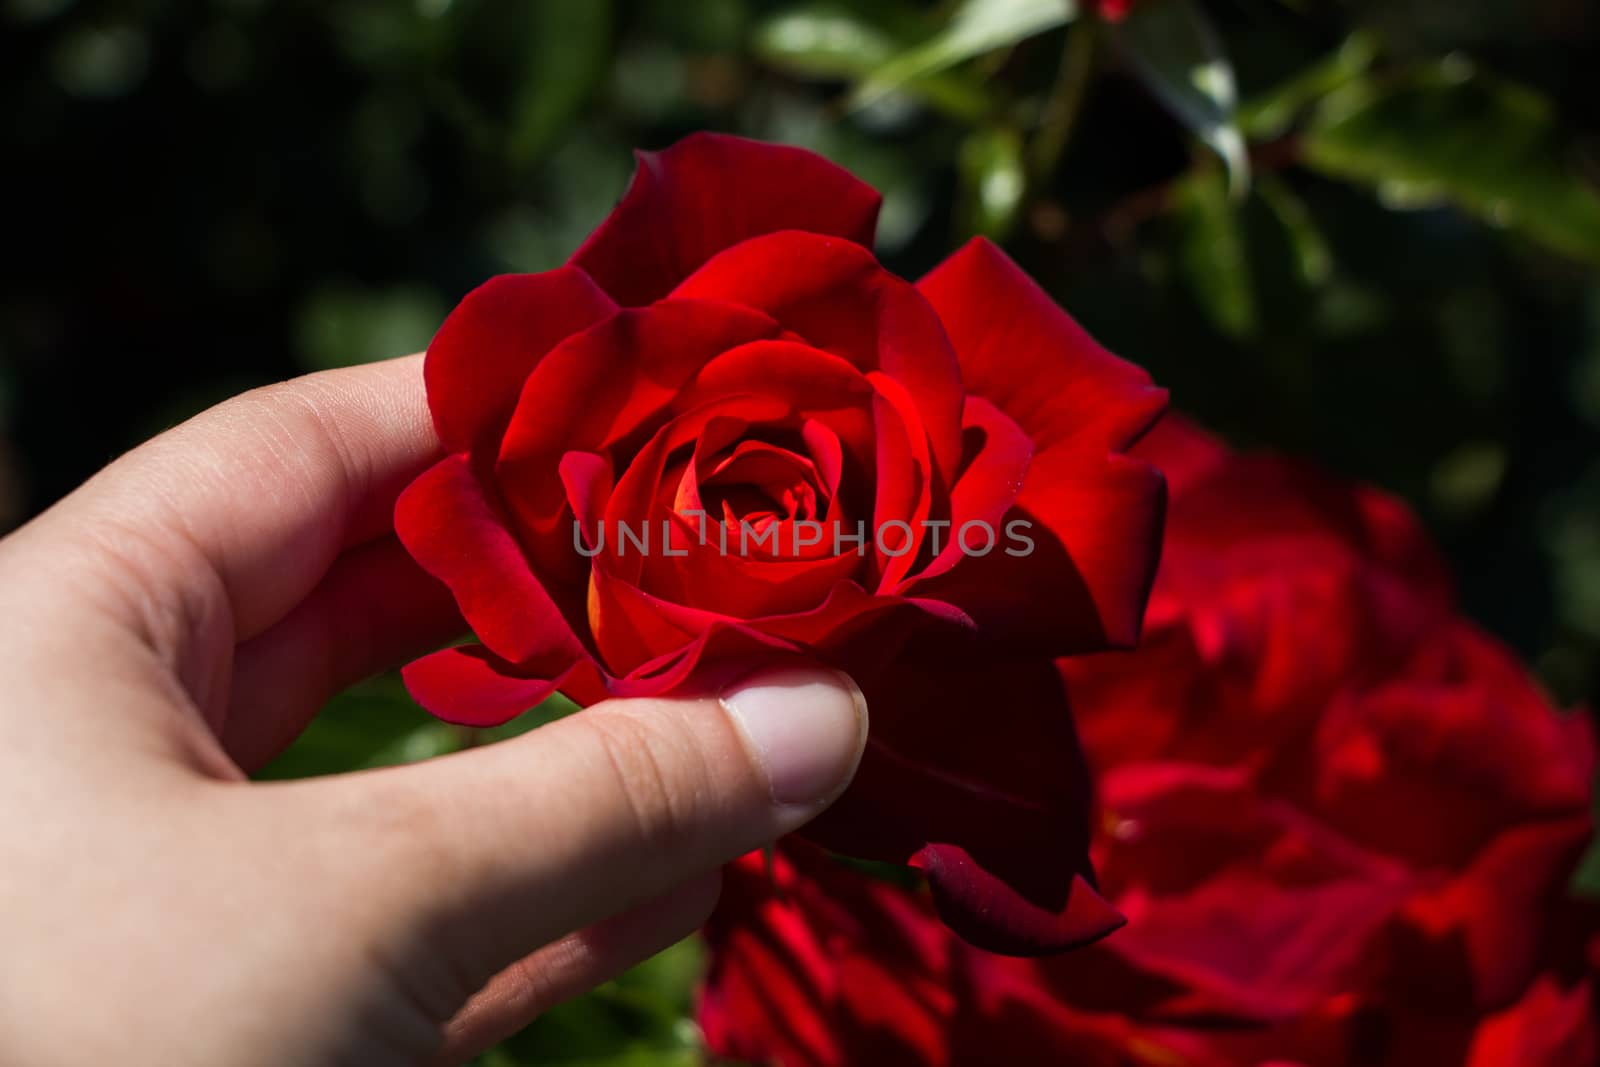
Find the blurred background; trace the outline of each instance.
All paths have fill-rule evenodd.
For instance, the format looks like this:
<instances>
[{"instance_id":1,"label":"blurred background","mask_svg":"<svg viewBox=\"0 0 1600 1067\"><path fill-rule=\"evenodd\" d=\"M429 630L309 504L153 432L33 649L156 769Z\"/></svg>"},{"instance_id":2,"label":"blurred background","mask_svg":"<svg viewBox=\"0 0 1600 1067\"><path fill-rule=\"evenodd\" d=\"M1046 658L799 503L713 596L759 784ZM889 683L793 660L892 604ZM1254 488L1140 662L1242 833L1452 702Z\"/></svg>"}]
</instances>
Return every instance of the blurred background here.
<instances>
[{"instance_id":1,"label":"blurred background","mask_svg":"<svg viewBox=\"0 0 1600 1067\"><path fill-rule=\"evenodd\" d=\"M885 192L879 252L894 270L915 278L975 232L996 238L1109 348L1149 368L1183 409L1242 444L1292 451L1405 496L1425 518L1454 565L1466 610L1529 659L1561 704L1594 703L1600 668L1600 7L1589 0L877 0L829 5L737 0L0 0L0 95L10 257L0 297L0 531L27 519L126 447L230 393L307 370L421 350L454 301L488 275L558 265L616 202L632 169L631 153L707 128L809 145ZM698 952L691 943L545 1019L483 1063L700 1063L687 1008ZM303 774L426 756L464 743L459 734L416 713L392 679L378 679L347 696L272 773Z\"/></svg>"}]
</instances>

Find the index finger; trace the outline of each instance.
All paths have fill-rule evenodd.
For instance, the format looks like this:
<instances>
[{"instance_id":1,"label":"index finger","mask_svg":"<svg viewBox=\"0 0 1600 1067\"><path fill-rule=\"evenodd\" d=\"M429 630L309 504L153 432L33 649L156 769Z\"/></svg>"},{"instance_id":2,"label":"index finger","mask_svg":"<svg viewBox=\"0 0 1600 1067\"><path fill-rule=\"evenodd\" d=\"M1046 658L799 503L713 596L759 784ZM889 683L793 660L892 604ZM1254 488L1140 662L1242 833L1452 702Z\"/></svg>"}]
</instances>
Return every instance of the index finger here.
<instances>
[{"instance_id":1,"label":"index finger","mask_svg":"<svg viewBox=\"0 0 1600 1067\"><path fill-rule=\"evenodd\" d=\"M217 635L192 632L200 620L232 619L231 644L257 635L282 618L316 586L343 550L391 531L394 500L402 488L441 453L423 389L421 355L323 372L245 393L194 417L115 461L18 535L32 550L51 553L56 563L89 570L111 590L108 609L126 613L126 626L178 666Z\"/></svg>"}]
</instances>

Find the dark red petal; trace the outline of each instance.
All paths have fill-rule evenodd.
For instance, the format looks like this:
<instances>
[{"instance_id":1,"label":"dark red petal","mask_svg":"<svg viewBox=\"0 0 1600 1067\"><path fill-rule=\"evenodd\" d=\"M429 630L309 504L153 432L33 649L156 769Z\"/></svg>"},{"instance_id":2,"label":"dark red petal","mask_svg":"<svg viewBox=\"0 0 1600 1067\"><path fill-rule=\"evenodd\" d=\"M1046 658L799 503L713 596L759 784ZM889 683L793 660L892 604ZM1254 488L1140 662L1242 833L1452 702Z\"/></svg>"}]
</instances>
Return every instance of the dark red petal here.
<instances>
[{"instance_id":1,"label":"dark red petal","mask_svg":"<svg viewBox=\"0 0 1600 1067\"><path fill-rule=\"evenodd\" d=\"M1407 992L1443 988L1448 994L1466 992L1478 1004L1504 1003L1526 984L1539 964L1540 939L1567 893L1568 883L1590 839L1591 825L1587 811L1566 818L1534 822L1503 832L1488 843L1466 871L1438 891L1410 902L1407 918L1410 925L1395 950L1394 984Z\"/></svg>"},{"instance_id":2,"label":"dark red petal","mask_svg":"<svg viewBox=\"0 0 1600 1067\"><path fill-rule=\"evenodd\" d=\"M637 152L638 168L620 204L573 255L571 262L583 268L622 305L644 305L661 297L715 254L744 240L782 230L804 230L871 247L881 198L877 192L837 166L808 150L711 133L696 133L660 152Z\"/></svg>"},{"instance_id":3,"label":"dark red petal","mask_svg":"<svg viewBox=\"0 0 1600 1067\"><path fill-rule=\"evenodd\" d=\"M449 586L467 622L488 648L506 660L550 677L589 657L565 616L530 567L465 455L457 454L437 463L406 488L397 502L394 527L401 542L423 568Z\"/></svg>"},{"instance_id":4,"label":"dark red petal","mask_svg":"<svg viewBox=\"0 0 1600 1067\"><path fill-rule=\"evenodd\" d=\"M727 300L761 309L814 346L843 356L864 372L880 370L906 387L923 422L943 485L949 486L961 457L962 374L938 316L914 286L884 270L866 249L810 233L782 232L751 240L720 253L683 282L673 293L677 297Z\"/></svg>"},{"instance_id":5,"label":"dark red petal","mask_svg":"<svg viewBox=\"0 0 1600 1067\"><path fill-rule=\"evenodd\" d=\"M917 288L935 308L956 351L967 392L990 400L1022 426L1040 453L1062 445L1100 453L1123 450L1137 440L1166 407L1166 392L1153 387L1145 371L1108 353L996 246L978 237L918 282Z\"/></svg>"},{"instance_id":6,"label":"dark red petal","mask_svg":"<svg viewBox=\"0 0 1600 1067\"><path fill-rule=\"evenodd\" d=\"M1032 443L1011 418L982 397L968 396L964 412L964 434L967 444L963 468L950 495L950 518L934 558L916 578L932 578L956 566L969 553L983 552L992 537L995 545L985 553L1004 552L1011 542L1005 531L1005 521L1025 480L1033 455ZM969 524L975 525L962 537Z\"/></svg>"},{"instance_id":7,"label":"dark red petal","mask_svg":"<svg viewBox=\"0 0 1600 1067\"><path fill-rule=\"evenodd\" d=\"M403 680L416 702L442 720L464 726L483 728L501 725L532 708L556 692L564 679L523 678L511 673L512 668L479 644L445 649L414 661L402 669Z\"/></svg>"},{"instance_id":8,"label":"dark red petal","mask_svg":"<svg viewBox=\"0 0 1600 1067\"><path fill-rule=\"evenodd\" d=\"M876 557L879 577L876 589L894 588L920 558L932 510L936 479L923 425L914 401L900 383L878 371L869 376L878 392L873 408L877 447L875 461L876 494L871 525L866 532L870 551Z\"/></svg>"},{"instance_id":9,"label":"dark red petal","mask_svg":"<svg viewBox=\"0 0 1600 1067\"><path fill-rule=\"evenodd\" d=\"M1132 455L1152 463L1166 475L1171 495L1175 498L1201 482L1229 461L1231 454L1227 446L1218 438L1176 412L1168 412L1129 450Z\"/></svg>"},{"instance_id":10,"label":"dark red petal","mask_svg":"<svg viewBox=\"0 0 1600 1067\"><path fill-rule=\"evenodd\" d=\"M605 508L613 487L613 475L610 461L605 457L591 452L571 451L562 456L559 467L559 473L566 492L568 505L582 532L585 551L593 553L597 551Z\"/></svg>"},{"instance_id":11,"label":"dark red petal","mask_svg":"<svg viewBox=\"0 0 1600 1067\"><path fill-rule=\"evenodd\" d=\"M717 1054L755 1063L780 1063L786 1066L866 1064L908 1067L969 1062L950 1058L948 1026L961 1005L948 973L952 942L921 896L852 871L825 854L790 838L770 858L754 853L725 870L722 898L706 929L711 962L698 1010L708 1045Z\"/></svg>"},{"instance_id":12,"label":"dark red petal","mask_svg":"<svg viewBox=\"0 0 1600 1067\"><path fill-rule=\"evenodd\" d=\"M1035 454L1015 508L1007 513L999 547L988 555L963 557L947 573L913 583L916 595L946 601L966 611L995 642L1052 655L1074 654L1111 647L1128 648L1138 641L1145 607L1160 556L1166 490L1160 473L1147 464L1114 453L1095 458L1058 448L1043 456Z\"/></svg>"},{"instance_id":13,"label":"dark red petal","mask_svg":"<svg viewBox=\"0 0 1600 1067\"><path fill-rule=\"evenodd\" d=\"M967 641L945 640L926 630L910 637L899 656L886 663L879 647L847 643L836 660L860 682L873 716L868 745L853 785L832 808L802 832L807 839L848 855L921 866L926 872L945 922L977 946L1018 956L1055 952L1101 937L1120 924L1120 918L1096 896L1088 881L1089 789L1060 678L1050 661L1003 662Z\"/></svg>"},{"instance_id":14,"label":"dark red petal","mask_svg":"<svg viewBox=\"0 0 1600 1067\"><path fill-rule=\"evenodd\" d=\"M1261 795L1245 771L1187 764L1133 763L1100 777L1098 796L1107 830L1095 857L1107 891L1129 918L1128 929L1107 944L1107 951L1186 990L1171 1001L1170 1009L1204 1017L1284 1019L1312 1009L1333 991L1346 988L1417 885L1414 873L1339 836L1290 805Z\"/></svg>"},{"instance_id":15,"label":"dark red petal","mask_svg":"<svg viewBox=\"0 0 1600 1067\"><path fill-rule=\"evenodd\" d=\"M496 276L469 293L449 315L429 345L423 370L433 420L447 451L462 451L499 437L509 419L525 380L548 351L568 336L599 322L617 310L610 298L581 270L564 266L546 273Z\"/></svg>"},{"instance_id":16,"label":"dark red petal","mask_svg":"<svg viewBox=\"0 0 1600 1067\"><path fill-rule=\"evenodd\" d=\"M1594 980L1582 981L1567 990L1551 975L1542 976L1519 1002L1490 1016L1477 1029L1465 1067L1563 1067L1600 1062L1600 1018L1596 1014Z\"/></svg>"},{"instance_id":17,"label":"dark red petal","mask_svg":"<svg viewBox=\"0 0 1600 1067\"><path fill-rule=\"evenodd\" d=\"M1336 700L1319 719L1314 777L1317 804L1327 822L1415 866L1459 868L1487 841L1516 823L1581 815L1587 812L1596 759L1593 727L1587 714L1558 714L1510 652L1465 622L1455 621L1431 636L1402 674Z\"/></svg>"}]
</instances>

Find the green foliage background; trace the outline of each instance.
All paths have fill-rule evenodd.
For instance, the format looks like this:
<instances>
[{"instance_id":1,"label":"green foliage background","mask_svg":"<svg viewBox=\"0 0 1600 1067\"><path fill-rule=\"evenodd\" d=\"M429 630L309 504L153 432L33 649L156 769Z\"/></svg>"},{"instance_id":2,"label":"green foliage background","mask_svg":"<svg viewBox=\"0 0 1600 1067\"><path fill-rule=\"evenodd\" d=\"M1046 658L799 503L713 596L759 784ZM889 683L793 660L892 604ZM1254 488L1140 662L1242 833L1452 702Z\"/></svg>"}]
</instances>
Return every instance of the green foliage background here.
<instances>
[{"instance_id":1,"label":"green foliage background","mask_svg":"<svg viewBox=\"0 0 1600 1067\"><path fill-rule=\"evenodd\" d=\"M1467 610L1524 653L1563 703L1594 702L1600 646L1600 8L1588 0L1145 0L1127 24L1101 25L1070 0L816 3L711 0L0 0L0 145L7 163L8 282L0 290L0 529L22 520L140 438L240 388L300 371L420 350L452 303L486 275L559 264L623 191L635 146L659 147L694 129L712 128L811 145L885 191L881 255L914 278L973 232L995 236L1109 347L1149 367L1183 408L1243 443L1293 450L1407 496L1452 557ZM698 951L689 944L545 1019L482 1063L678 1064L700 1061L687 1003ZM489 738L464 736L421 715L388 678L346 695L270 773L300 775L424 757Z\"/></svg>"}]
</instances>

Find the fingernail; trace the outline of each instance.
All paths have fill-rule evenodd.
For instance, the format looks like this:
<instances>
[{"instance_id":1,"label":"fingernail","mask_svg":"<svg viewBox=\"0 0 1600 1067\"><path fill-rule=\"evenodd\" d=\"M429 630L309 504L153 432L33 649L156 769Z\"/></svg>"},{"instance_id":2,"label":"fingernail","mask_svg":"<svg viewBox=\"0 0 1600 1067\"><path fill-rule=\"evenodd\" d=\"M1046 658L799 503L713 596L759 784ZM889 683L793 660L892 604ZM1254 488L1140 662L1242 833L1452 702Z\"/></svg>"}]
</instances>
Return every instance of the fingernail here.
<instances>
[{"instance_id":1,"label":"fingernail","mask_svg":"<svg viewBox=\"0 0 1600 1067\"><path fill-rule=\"evenodd\" d=\"M841 791L853 775L866 740L868 710L861 692L846 675L822 667L778 667L746 676L725 689L718 697L766 774L773 800L780 805L810 805L829 800Z\"/></svg>"}]
</instances>

